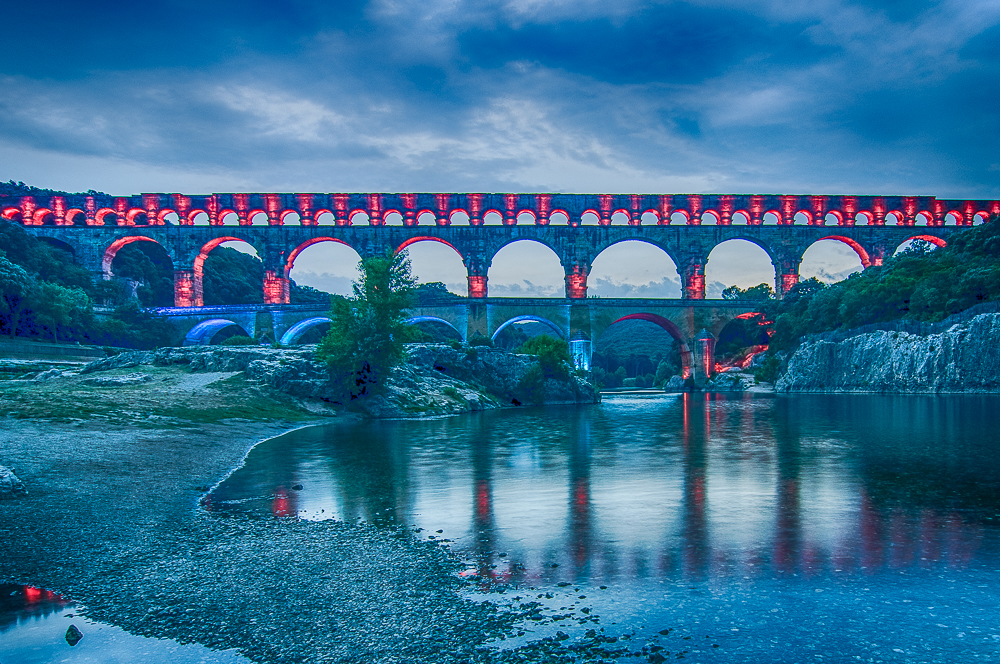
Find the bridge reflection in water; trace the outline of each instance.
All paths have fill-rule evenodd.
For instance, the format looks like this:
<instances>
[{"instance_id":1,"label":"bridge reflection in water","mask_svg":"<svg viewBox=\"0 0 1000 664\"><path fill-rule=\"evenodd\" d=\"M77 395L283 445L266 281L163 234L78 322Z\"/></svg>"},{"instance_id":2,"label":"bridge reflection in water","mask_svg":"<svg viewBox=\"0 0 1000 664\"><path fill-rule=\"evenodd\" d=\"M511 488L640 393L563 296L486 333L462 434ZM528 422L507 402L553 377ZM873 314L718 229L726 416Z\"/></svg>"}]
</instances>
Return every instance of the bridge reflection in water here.
<instances>
[{"instance_id":1,"label":"bridge reflection in water","mask_svg":"<svg viewBox=\"0 0 1000 664\"><path fill-rule=\"evenodd\" d=\"M998 557L994 546L982 546L1000 506L1000 474L991 454L987 397L925 398L827 396L786 398L697 394L613 399L596 408L499 412L428 422L364 422L297 431L257 447L242 467L205 500L211 511L271 511L274 515L355 520L422 527L421 535L452 540L454 549L485 579L524 586L645 583L654 579L719 580L828 575L855 576L894 570L956 568Z\"/></svg>"}]
</instances>

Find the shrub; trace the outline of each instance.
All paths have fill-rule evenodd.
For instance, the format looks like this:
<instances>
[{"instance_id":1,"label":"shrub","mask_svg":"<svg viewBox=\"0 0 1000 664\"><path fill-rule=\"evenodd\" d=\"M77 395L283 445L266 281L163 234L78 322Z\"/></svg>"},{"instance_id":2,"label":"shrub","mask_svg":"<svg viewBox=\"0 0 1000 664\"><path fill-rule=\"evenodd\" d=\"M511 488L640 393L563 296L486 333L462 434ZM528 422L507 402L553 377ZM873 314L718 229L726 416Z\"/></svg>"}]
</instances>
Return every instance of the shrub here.
<instances>
[{"instance_id":1,"label":"shrub","mask_svg":"<svg viewBox=\"0 0 1000 664\"><path fill-rule=\"evenodd\" d=\"M494 345L493 341L489 338L484 336L477 332L469 339L468 345L475 347L480 346L493 347Z\"/></svg>"},{"instance_id":2,"label":"shrub","mask_svg":"<svg viewBox=\"0 0 1000 664\"><path fill-rule=\"evenodd\" d=\"M754 374L756 382L760 383L762 382L773 383L777 380L781 365L780 359L774 354L768 353L760 365L755 369Z\"/></svg>"},{"instance_id":3,"label":"shrub","mask_svg":"<svg viewBox=\"0 0 1000 664\"><path fill-rule=\"evenodd\" d=\"M547 335L540 335L530 338L513 351L517 353L537 356L542 373L545 378L559 378L564 379L568 377L571 358L567 342Z\"/></svg>"},{"instance_id":4,"label":"shrub","mask_svg":"<svg viewBox=\"0 0 1000 664\"><path fill-rule=\"evenodd\" d=\"M234 335L223 340L219 345L232 346L253 346L258 345L256 341L250 337L243 335Z\"/></svg>"}]
</instances>

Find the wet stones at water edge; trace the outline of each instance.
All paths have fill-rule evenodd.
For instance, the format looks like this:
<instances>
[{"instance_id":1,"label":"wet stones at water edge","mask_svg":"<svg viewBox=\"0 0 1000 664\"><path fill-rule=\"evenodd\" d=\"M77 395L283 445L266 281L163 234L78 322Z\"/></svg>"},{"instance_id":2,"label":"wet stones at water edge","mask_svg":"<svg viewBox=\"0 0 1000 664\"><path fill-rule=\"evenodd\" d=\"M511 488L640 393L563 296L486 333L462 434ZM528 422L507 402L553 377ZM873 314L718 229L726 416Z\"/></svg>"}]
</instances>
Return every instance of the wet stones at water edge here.
<instances>
[{"instance_id":1,"label":"wet stones at water edge","mask_svg":"<svg viewBox=\"0 0 1000 664\"><path fill-rule=\"evenodd\" d=\"M141 384L151 382L152 378L149 374L141 373L131 373L126 375L116 376L105 376L88 379L84 381L84 384L101 387L112 387Z\"/></svg>"},{"instance_id":2,"label":"wet stones at water edge","mask_svg":"<svg viewBox=\"0 0 1000 664\"><path fill-rule=\"evenodd\" d=\"M65 634L65 639L70 646L74 646L78 644L83 637L82 632L74 625L70 625Z\"/></svg>"},{"instance_id":3,"label":"wet stones at water edge","mask_svg":"<svg viewBox=\"0 0 1000 664\"><path fill-rule=\"evenodd\" d=\"M0 465L0 499L15 498L27 495L28 493L22 481L14 474L12 470Z\"/></svg>"}]
</instances>

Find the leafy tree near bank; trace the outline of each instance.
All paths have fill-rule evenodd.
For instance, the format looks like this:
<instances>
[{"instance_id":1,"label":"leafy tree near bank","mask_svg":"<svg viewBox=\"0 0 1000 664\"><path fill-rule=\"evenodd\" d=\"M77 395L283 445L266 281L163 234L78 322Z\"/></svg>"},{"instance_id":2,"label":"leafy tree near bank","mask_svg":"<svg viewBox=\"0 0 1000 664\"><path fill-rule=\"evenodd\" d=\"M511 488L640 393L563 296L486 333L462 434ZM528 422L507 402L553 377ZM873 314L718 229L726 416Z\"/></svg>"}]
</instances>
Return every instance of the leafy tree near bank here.
<instances>
[{"instance_id":1,"label":"leafy tree near bank","mask_svg":"<svg viewBox=\"0 0 1000 664\"><path fill-rule=\"evenodd\" d=\"M386 376L404 357L404 344L415 336L416 328L406 323L405 310L413 305L415 281L412 275L408 256L405 251L394 255L363 259L359 264L360 280L353 285L353 297L332 296L331 301L331 322L329 330L317 348L317 358L326 362L344 401L379 392L383 389Z\"/></svg>"},{"instance_id":2,"label":"leafy tree near bank","mask_svg":"<svg viewBox=\"0 0 1000 664\"><path fill-rule=\"evenodd\" d=\"M572 361L569 351L568 342L545 334L529 338L514 351L515 353L531 355L537 357L539 365L543 378L556 378L565 379L568 375Z\"/></svg>"}]
</instances>

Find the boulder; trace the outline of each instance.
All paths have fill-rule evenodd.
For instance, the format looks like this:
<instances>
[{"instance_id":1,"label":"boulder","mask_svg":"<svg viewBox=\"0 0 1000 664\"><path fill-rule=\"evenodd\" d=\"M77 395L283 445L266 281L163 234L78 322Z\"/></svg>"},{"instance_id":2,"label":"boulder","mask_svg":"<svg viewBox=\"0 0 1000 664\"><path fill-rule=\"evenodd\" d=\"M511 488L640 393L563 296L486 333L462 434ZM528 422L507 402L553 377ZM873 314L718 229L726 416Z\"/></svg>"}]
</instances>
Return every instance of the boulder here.
<instances>
[{"instance_id":1,"label":"boulder","mask_svg":"<svg viewBox=\"0 0 1000 664\"><path fill-rule=\"evenodd\" d=\"M982 314L965 323L957 324L942 333L923 336L900 332L878 331L852 337L840 342L815 341L802 344L788 361L787 369L774 386L778 392L825 392L933 393L1000 392L1000 355L994 350L1000 339L1000 314Z\"/></svg>"},{"instance_id":2,"label":"boulder","mask_svg":"<svg viewBox=\"0 0 1000 664\"><path fill-rule=\"evenodd\" d=\"M0 499L15 498L26 495L28 493L22 481L14 474L12 470L0 465Z\"/></svg>"}]
</instances>

